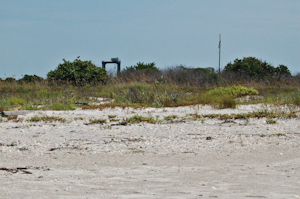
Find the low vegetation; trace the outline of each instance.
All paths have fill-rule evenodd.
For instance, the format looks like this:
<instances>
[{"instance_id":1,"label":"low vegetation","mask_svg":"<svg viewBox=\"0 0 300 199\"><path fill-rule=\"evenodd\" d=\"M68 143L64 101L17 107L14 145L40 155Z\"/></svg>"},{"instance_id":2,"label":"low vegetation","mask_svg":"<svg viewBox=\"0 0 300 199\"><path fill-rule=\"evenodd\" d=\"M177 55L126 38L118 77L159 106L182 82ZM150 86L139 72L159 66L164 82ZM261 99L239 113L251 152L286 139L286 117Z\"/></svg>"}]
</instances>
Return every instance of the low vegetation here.
<instances>
[{"instance_id":1,"label":"low vegetation","mask_svg":"<svg viewBox=\"0 0 300 199\"><path fill-rule=\"evenodd\" d=\"M156 124L156 123L160 123L163 121L156 119L155 119L151 117L144 117L137 115L135 115L129 118L124 118L123 120L128 123L137 123L144 122Z\"/></svg>"},{"instance_id":2,"label":"low vegetation","mask_svg":"<svg viewBox=\"0 0 300 199\"><path fill-rule=\"evenodd\" d=\"M26 120L29 122L40 122L42 121L46 123L51 122L64 122L62 123L66 122L66 119L64 118L59 117L55 116L36 116L32 117Z\"/></svg>"},{"instance_id":3,"label":"low vegetation","mask_svg":"<svg viewBox=\"0 0 300 199\"><path fill-rule=\"evenodd\" d=\"M147 63L139 62L135 65L127 67L117 77L110 75L103 69L94 65L91 61L83 61L78 58L72 62L65 60L54 71L50 71L47 75L47 79L42 78L35 75L26 75L20 80L10 77L0 81L0 110L4 111L16 109L27 110L73 110L77 108L88 109L99 109L119 107L125 109L128 107L138 108L149 107L172 107L201 104L209 104L216 108L235 108L240 104L259 103L279 105L300 105L300 74L292 76L287 67L281 64L276 68L266 62L252 57L248 57L241 59L237 59L232 63L228 63L220 75L217 74L207 69L199 68L188 68L184 66L179 66L162 70L157 67L155 63ZM134 118L126 118L130 122L147 120L153 122L159 122L152 118L142 118L138 116ZM96 99L100 97L108 99L105 103L99 103ZM108 120L115 120L112 116Z\"/></svg>"}]
</instances>

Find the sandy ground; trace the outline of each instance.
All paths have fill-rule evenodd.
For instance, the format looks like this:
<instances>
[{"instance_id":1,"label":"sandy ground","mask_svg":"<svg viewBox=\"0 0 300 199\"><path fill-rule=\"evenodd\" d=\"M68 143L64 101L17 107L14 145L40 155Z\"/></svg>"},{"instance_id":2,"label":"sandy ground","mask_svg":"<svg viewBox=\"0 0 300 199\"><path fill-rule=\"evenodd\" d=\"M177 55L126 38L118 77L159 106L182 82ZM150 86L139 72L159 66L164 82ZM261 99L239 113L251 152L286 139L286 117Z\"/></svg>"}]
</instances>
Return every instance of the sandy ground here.
<instances>
[{"instance_id":1,"label":"sandy ground","mask_svg":"<svg viewBox=\"0 0 300 199\"><path fill-rule=\"evenodd\" d=\"M19 115L17 120L6 121L5 117L0 124L0 198L274 198L300 198L300 126L299 119L278 119L276 124L267 124L266 119L234 120L225 121L214 119L192 120L188 114L206 114L219 113L223 114L251 112L263 108L259 105L247 105L232 109L217 110L207 106L203 106L157 109L153 108L135 110L131 109L121 109L61 111L41 111L27 112L23 115ZM140 124L116 125L119 121L111 121L103 125L99 124L89 124L89 119L103 118L107 119L114 114L117 119L139 115L162 119L167 116L178 115L177 119L159 124L139 123ZM26 120L35 116L55 116L68 119L65 123L59 122L30 122Z\"/></svg>"}]
</instances>

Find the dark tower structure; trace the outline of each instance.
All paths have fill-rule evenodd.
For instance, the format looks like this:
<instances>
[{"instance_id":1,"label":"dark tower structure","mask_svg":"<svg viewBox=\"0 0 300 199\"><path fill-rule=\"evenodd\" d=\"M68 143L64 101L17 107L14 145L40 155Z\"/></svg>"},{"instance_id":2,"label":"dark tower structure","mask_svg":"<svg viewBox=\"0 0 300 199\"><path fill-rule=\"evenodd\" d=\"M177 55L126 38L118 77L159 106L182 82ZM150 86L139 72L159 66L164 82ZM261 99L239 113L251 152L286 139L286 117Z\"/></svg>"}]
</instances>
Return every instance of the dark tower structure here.
<instances>
[{"instance_id":1,"label":"dark tower structure","mask_svg":"<svg viewBox=\"0 0 300 199\"><path fill-rule=\"evenodd\" d=\"M121 68L121 60L118 59L120 58L111 58L111 61L102 61L102 68L105 69L107 63L113 63L117 64L117 77L119 75Z\"/></svg>"}]
</instances>

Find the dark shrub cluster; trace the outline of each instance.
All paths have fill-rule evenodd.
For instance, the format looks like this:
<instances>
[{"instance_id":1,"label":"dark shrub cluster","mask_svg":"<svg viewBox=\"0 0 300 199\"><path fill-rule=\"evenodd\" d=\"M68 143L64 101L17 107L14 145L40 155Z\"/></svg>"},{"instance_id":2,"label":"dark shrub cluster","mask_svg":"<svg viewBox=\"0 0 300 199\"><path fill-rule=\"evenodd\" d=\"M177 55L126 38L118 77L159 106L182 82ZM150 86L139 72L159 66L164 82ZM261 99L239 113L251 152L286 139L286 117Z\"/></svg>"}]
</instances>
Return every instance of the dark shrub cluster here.
<instances>
[{"instance_id":1,"label":"dark shrub cluster","mask_svg":"<svg viewBox=\"0 0 300 199\"><path fill-rule=\"evenodd\" d=\"M180 85L185 86L190 86L201 87L217 85L220 82L221 78L215 73L210 71L210 70L202 68L189 68L182 66L178 66L173 68L169 68L163 71L164 76L167 81L170 82Z\"/></svg>"},{"instance_id":2,"label":"dark shrub cluster","mask_svg":"<svg viewBox=\"0 0 300 199\"><path fill-rule=\"evenodd\" d=\"M246 81L244 80L253 81L279 81L283 79L291 77L291 74L288 68L284 65L280 65L276 68L274 67L270 64L265 61L260 60L254 57L245 57L242 59L235 59L233 63L231 63L231 62L227 64L222 72L222 77L229 80L234 81L242 81L240 80Z\"/></svg>"},{"instance_id":3,"label":"dark shrub cluster","mask_svg":"<svg viewBox=\"0 0 300 199\"><path fill-rule=\"evenodd\" d=\"M58 66L54 71L50 71L47 75L48 82L49 81L58 81L67 82L77 86L82 86L88 84L96 84L100 82L104 83L105 82L107 78L107 74L106 70L96 66L96 65L91 62L93 61L83 61L79 59L79 56L77 59L72 62L68 61L67 62L64 58L63 61L64 63L58 65Z\"/></svg>"},{"instance_id":4,"label":"dark shrub cluster","mask_svg":"<svg viewBox=\"0 0 300 199\"><path fill-rule=\"evenodd\" d=\"M43 78L36 75L27 75L27 74L21 79L17 81L21 82L30 83L30 82L34 83L36 82L40 82L44 80Z\"/></svg>"}]
</instances>

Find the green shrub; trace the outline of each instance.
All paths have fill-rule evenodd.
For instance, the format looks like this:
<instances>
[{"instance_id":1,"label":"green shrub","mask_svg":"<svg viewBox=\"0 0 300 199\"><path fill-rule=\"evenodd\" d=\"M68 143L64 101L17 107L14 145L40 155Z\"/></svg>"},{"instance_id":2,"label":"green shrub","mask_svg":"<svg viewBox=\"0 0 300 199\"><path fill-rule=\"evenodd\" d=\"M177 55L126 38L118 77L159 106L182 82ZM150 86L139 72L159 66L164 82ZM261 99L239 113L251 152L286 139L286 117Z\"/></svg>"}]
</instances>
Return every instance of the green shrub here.
<instances>
[{"instance_id":1,"label":"green shrub","mask_svg":"<svg viewBox=\"0 0 300 199\"><path fill-rule=\"evenodd\" d=\"M78 58L72 62L64 60L63 58L64 63L58 65L57 69L53 71L51 71L47 74L47 78L49 81L54 80L59 80L64 82L68 82L74 85L81 86L88 84L95 84L99 82L105 83L107 76L106 70L99 67L95 67L97 66L91 62L93 61L81 61L78 56Z\"/></svg>"},{"instance_id":2,"label":"green shrub","mask_svg":"<svg viewBox=\"0 0 300 199\"><path fill-rule=\"evenodd\" d=\"M238 59L234 60L234 63L228 63L225 67L223 71L224 74L229 73L234 73L235 79L236 80L242 80L250 78L251 79L256 81L267 80L279 80L284 77L291 77L291 74L288 68L284 65L280 65L276 68L274 67L270 64L265 61L260 60L254 57L245 57L242 59Z\"/></svg>"},{"instance_id":3,"label":"green shrub","mask_svg":"<svg viewBox=\"0 0 300 199\"><path fill-rule=\"evenodd\" d=\"M11 83L13 82L16 82L16 79L12 77L8 77L3 81Z\"/></svg>"},{"instance_id":4,"label":"green shrub","mask_svg":"<svg viewBox=\"0 0 300 199\"><path fill-rule=\"evenodd\" d=\"M132 72L137 71L152 72L157 72L160 70L155 66L155 62L150 63L138 62L137 64L133 66L127 67L124 69L124 72Z\"/></svg>"},{"instance_id":5,"label":"green shrub","mask_svg":"<svg viewBox=\"0 0 300 199\"><path fill-rule=\"evenodd\" d=\"M22 82L27 82L25 83L34 82L32 83L36 82L40 82L44 79L43 78L36 75L27 75L27 74L21 79L17 81Z\"/></svg>"},{"instance_id":6,"label":"green shrub","mask_svg":"<svg viewBox=\"0 0 300 199\"><path fill-rule=\"evenodd\" d=\"M170 82L175 83L178 85L186 86L191 87L195 87L195 86L199 87L214 86L219 84L221 80L220 76L217 74L207 69L203 68L188 68L184 66L180 65L180 66L169 68L163 71L164 76L167 81Z\"/></svg>"},{"instance_id":7,"label":"green shrub","mask_svg":"<svg viewBox=\"0 0 300 199\"><path fill-rule=\"evenodd\" d=\"M252 88L248 88L243 86L238 85L240 86L223 87L219 87L209 91L205 94L208 96L221 96L226 95L232 97L239 97L247 95L257 95L258 93L258 91Z\"/></svg>"}]
</instances>

